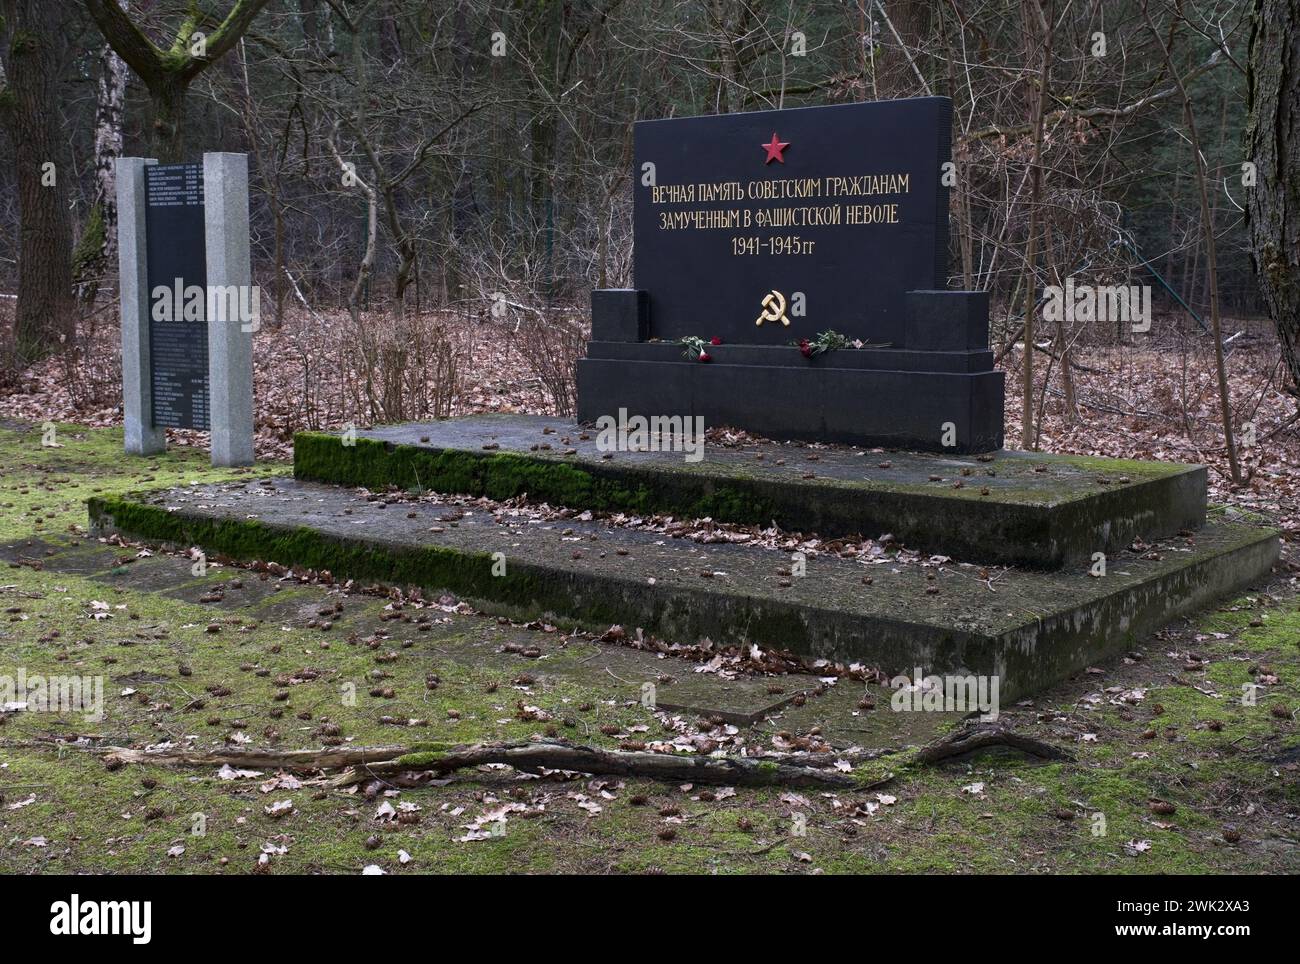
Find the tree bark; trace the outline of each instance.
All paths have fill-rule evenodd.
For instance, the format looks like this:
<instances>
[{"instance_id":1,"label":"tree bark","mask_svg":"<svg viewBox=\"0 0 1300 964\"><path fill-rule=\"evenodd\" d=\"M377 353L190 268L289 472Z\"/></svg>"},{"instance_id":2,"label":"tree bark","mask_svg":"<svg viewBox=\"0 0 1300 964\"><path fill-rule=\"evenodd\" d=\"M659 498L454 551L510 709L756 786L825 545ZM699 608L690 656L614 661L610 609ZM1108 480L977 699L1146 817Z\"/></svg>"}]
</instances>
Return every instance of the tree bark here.
<instances>
[{"instance_id":1,"label":"tree bark","mask_svg":"<svg viewBox=\"0 0 1300 964\"><path fill-rule=\"evenodd\" d=\"M1277 328L1283 359L1293 383L1292 390L1300 395L1300 0L1256 0L1248 66L1249 112L1246 134L1247 157L1256 168L1256 184L1245 192L1252 259L1263 299Z\"/></svg>"},{"instance_id":2,"label":"tree bark","mask_svg":"<svg viewBox=\"0 0 1300 964\"><path fill-rule=\"evenodd\" d=\"M344 770L332 783L343 787L374 776L409 770L428 770L443 774L486 765L506 765L525 772L566 771L717 785L796 787L866 791L893 781L895 774L887 773L873 783L838 768L840 762L875 759L895 753L892 749L865 750L851 749L823 754L788 754L771 757L707 756L639 750L606 749L551 739L469 744L434 743L315 749L146 750L116 746L84 748L86 752L102 755L110 765L133 764L196 767L228 766L247 769L256 767L305 772ZM999 726L976 725L952 731L906 755L899 754L900 767L924 767L991 748L1011 748L1044 760L1073 761L1077 757L1069 750Z\"/></svg>"},{"instance_id":3,"label":"tree bark","mask_svg":"<svg viewBox=\"0 0 1300 964\"><path fill-rule=\"evenodd\" d=\"M74 257L74 277L82 300L88 304L94 304L102 279L109 275L116 254L117 238L117 216L115 178L115 167L123 146L122 122L127 72L126 66L110 45L104 44L100 50L94 129L94 192L90 214L85 223Z\"/></svg>"},{"instance_id":4,"label":"tree bark","mask_svg":"<svg viewBox=\"0 0 1300 964\"><path fill-rule=\"evenodd\" d=\"M356 277L348 297L348 311L354 325L360 332L361 324L361 302L372 272L377 252L378 218L378 197L376 191L357 174L354 167L350 167L339 152L334 131L326 139L326 143L348 182L361 190L367 201L367 226L365 252L358 268Z\"/></svg>"},{"instance_id":5,"label":"tree bark","mask_svg":"<svg viewBox=\"0 0 1300 964\"><path fill-rule=\"evenodd\" d=\"M14 335L15 348L20 365L35 361L69 338L75 329L72 260L72 227L67 185L72 175L70 166L65 163L57 125L60 114L57 86L59 71L58 45L64 36L57 6L42 0L1 0L7 43L1 45L8 85L0 90L0 115L6 122L13 142L20 222L18 289Z\"/></svg>"},{"instance_id":6,"label":"tree bark","mask_svg":"<svg viewBox=\"0 0 1300 964\"><path fill-rule=\"evenodd\" d=\"M116 250L116 226L117 222L115 165L122 152L123 141L122 124L127 70L125 64L109 45L105 44L101 50L95 130L95 168L96 190L95 202L101 209L105 232L104 255L109 259Z\"/></svg>"},{"instance_id":7,"label":"tree bark","mask_svg":"<svg viewBox=\"0 0 1300 964\"><path fill-rule=\"evenodd\" d=\"M184 123L186 98L188 91L188 82L173 74L165 74L152 84L148 84L151 119L148 124L149 154L163 163L182 163L185 159Z\"/></svg>"}]
</instances>

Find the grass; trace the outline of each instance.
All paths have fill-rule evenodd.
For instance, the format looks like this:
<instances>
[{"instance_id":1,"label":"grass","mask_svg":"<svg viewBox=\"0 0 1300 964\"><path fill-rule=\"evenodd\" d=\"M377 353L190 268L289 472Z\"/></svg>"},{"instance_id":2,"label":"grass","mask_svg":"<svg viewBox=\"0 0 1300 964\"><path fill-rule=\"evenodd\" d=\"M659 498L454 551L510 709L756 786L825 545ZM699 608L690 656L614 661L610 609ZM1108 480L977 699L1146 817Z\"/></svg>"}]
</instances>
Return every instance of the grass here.
<instances>
[{"instance_id":1,"label":"grass","mask_svg":"<svg viewBox=\"0 0 1300 964\"><path fill-rule=\"evenodd\" d=\"M465 773L442 785L415 781L341 789L304 777L301 787L263 786L277 774L223 781L214 768L109 767L87 747L162 743L298 748L338 739L352 745L522 739L549 732L606 747L661 736L661 722L610 675L590 669L592 648L559 632L520 628L444 605L414 605L265 572L214 565L195 577L187 559L87 539L83 499L150 487L222 480L242 473L211 469L200 451L180 449L146 460L123 456L120 432L58 426L58 447L41 446L40 430L0 429L0 555L10 566L0 580L0 677L19 673L103 677L104 719L30 711L6 713L0 731L0 867L4 872L357 873L372 863L392 873L603 872L1021 872L1116 873L1293 872L1300 868L1295 711L1300 707L1300 601L1285 581L1167 630L1141 648L1141 659L1117 660L1003 714L1017 728L1075 751L1076 761L1046 765L995 752L933 768L909 769L904 754L872 764L898 774L891 785L862 795L739 789L710 800L696 788L607 778L539 779L497 769ZM503 834L468 841L466 824L508 805ZM410 823L375 819L384 800L418 806ZM689 675L694 667L663 659L663 672ZM1241 701L1246 684L1261 684L1253 706ZM509 650L509 644L539 648L536 660ZM291 800L292 810L274 817L268 806ZM1174 805L1173 813L1153 813L1152 799Z\"/></svg>"},{"instance_id":2,"label":"grass","mask_svg":"<svg viewBox=\"0 0 1300 964\"><path fill-rule=\"evenodd\" d=\"M265 474L265 469L212 469L205 450L176 447L157 457L132 457L124 454L121 429L85 429L76 425L56 424L52 435L46 435L38 425L24 429L0 428L0 540L7 541L34 536L46 536L83 530L86 523L85 500L93 495L119 493L206 481L216 481ZM288 475L290 466L280 464L273 469Z\"/></svg>"}]
</instances>

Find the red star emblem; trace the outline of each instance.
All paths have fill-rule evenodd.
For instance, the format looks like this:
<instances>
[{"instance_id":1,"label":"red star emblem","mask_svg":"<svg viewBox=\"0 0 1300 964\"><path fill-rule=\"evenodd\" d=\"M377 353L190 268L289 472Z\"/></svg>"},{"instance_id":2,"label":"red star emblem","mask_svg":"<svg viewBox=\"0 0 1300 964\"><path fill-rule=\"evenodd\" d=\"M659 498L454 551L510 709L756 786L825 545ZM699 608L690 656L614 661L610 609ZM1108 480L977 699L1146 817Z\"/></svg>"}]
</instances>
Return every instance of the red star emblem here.
<instances>
[{"instance_id":1,"label":"red star emblem","mask_svg":"<svg viewBox=\"0 0 1300 964\"><path fill-rule=\"evenodd\" d=\"M767 153L765 164L769 164L774 160L784 163L783 150L790 146L788 142L780 142L775 131L772 136L771 142L760 145Z\"/></svg>"}]
</instances>

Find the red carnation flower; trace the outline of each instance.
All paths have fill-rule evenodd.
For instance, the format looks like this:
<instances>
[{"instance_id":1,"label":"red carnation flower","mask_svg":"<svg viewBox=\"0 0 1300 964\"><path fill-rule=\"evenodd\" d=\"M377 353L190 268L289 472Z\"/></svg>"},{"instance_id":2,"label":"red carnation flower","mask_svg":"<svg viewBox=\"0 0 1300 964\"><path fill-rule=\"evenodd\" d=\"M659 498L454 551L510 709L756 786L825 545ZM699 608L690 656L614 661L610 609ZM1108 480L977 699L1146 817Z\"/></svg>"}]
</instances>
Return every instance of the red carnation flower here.
<instances>
[{"instance_id":1,"label":"red carnation flower","mask_svg":"<svg viewBox=\"0 0 1300 964\"><path fill-rule=\"evenodd\" d=\"M698 360L701 362L708 362L712 361L712 356L706 352L702 351L699 353Z\"/></svg>"},{"instance_id":2,"label":"red carnation flower","mask_svg":"<svg viewBox=\"0 0 1300 964\"><path fill-rule=\"evenodd\" d=\"M719 346L723 343L720 337L715 336L710 340L710 344L714 346Z\"/></svg>"},{"instance_id":3,"label":"red carnation flower","mask_svg":"<svg viewBox=\"0 0 1300 964\"><path fill-rule=\"evenodd\" d=\"M800 348L801 354L805 357L812 358L812 348L807 338L800 340Z\"/></svg>"}]
</instances>

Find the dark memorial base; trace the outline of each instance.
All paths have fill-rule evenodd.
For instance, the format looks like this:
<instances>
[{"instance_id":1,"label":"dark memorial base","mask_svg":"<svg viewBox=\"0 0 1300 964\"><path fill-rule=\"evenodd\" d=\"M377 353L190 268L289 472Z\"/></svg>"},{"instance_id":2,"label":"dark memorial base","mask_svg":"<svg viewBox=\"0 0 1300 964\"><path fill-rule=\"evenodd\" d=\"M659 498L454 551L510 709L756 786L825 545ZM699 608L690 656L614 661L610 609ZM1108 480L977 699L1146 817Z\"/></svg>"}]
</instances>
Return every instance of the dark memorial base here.
<instances>
[{"instance_id":1,"label":"dark memorial base","mask_svg":"<svg viewBox=\"0 0 1300 964\"><path fill-rule=\"evenodd\" d=\"M771 437L963 454L997 451L1003 444L1004 373L994 370L987 344L987 296L983 293L937 291L909 292L902 347L847 348L807 358L794 346L740 344L709 346L711 361L685 360L679 343L644 341L648 299L643 291L599 289L592 294L593 339L586 358L578 363L578 419L587 422L625 410L628 416L683 415L703 417L706 427L731 426Z\"/></svg>"}]
</instances>

